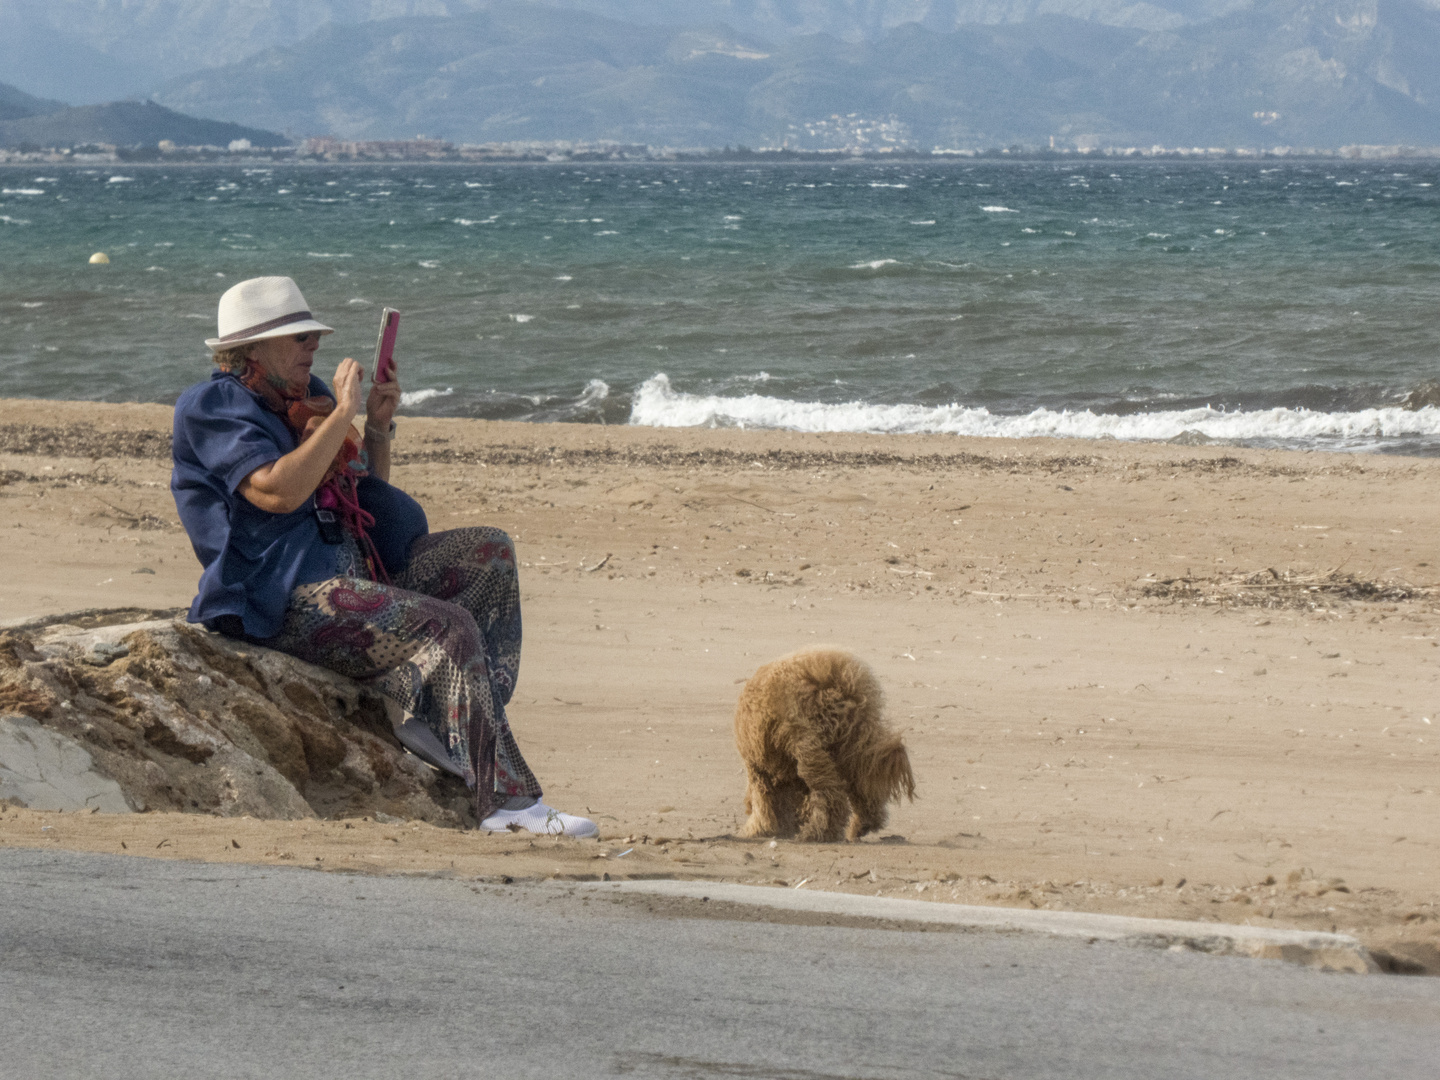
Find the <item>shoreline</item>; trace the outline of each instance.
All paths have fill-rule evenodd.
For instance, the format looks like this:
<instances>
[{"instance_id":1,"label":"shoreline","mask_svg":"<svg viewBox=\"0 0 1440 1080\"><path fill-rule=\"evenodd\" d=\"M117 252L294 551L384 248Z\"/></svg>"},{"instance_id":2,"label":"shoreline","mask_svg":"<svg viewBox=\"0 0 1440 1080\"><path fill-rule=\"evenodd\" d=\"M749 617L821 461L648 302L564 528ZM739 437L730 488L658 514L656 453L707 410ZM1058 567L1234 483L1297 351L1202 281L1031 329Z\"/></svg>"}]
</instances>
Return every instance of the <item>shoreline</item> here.
<instances>
[{"instance_id":1,"label":"shoreline","mask_svg":"<svg viewBox=\"0 0 1440 1080\"><path fill-rule=\"evenodd\" d=\"M1100 464L1110 458L1106 448L1119 447L1165 451L1172 466L1188 467L1237 455L1321 455L1353 460L1390 459L1425 461L1440 458L1440 445L1418 453L1412 448L1301 447L1297 448L1256 447L1221 438L1151 438L965 435L942 432L803 431L789 428L678 426L561 420L543 421L423 416L406 413L399 417L407 424L475 424L507 429L649 432L659 439L607 440L596 450L594 440L583 440L585 448L568 434L557 441L566 447L553 452L534 448L548 439L516 436L497 448L463 450L437 449L449 439L425 439L425 449L396 449L397 464L592 463L644 460L651 464L746 464L759 456L767 466L802 469L824 466L861 467L876 465L935 467L1011 468L1028 457L1030 466L1059 467ZM64 423L0 421L0 452L40 455L169 459L169 405L146 402L86 402L38 398L0 399L0 406L23 411L51 410L70 419ZM699 451L663 441L669 432L731 434L739 437ZM95 429L84 425L75 411L93 404L105 410L127 410L131 420ZM810 447L790 439L859 440L852 445ZM147 427L148 409L165 410ZM768 435L785 440L778 444L764 442ZM759 442L761 449L747 449L745 441Z\"/></svg>"},{"instance_id":2,"label":"shoreline","mask_svg":"<svg viewBox=\"0 0 1440 1080\"><path fill-rule=\"evenodd\" d=\"M0 843L197 858L231 858L390 872L429 870L511 878L607 874L627 847L623 872L813 887L929 899L1336 930L1440 971L1440 928L1434 683L1440 676L1440 560L1432 560L1440 463L1431 459L1112 442L879 436L402 418L394 479L424 504L434 529L486 523L507 529L520 552L527 639L512 724L553 805L596 815L600 845L353 822L264 822L181 814L81 815L5 810ZM161 609L188 604L198 570L168 497L168 406L22 400L0 401L0 516L16 575L0 601L0 621L103 606ZM743 781L728 728L739 684L760 662L822 640L849 646L875 666L915 763L920 797L894 809L883 837L845 846L736 841Z\"/></svg>"},{"instance_id":3,"label":"shoreline","mask_svg":"<svg viewBox=\"0 0 1440 1080\"><path fill-rule=\"evenodd\" d=\"M1354 436L1312 435L1307 438L1270 433L1206 435L1203 429L1214 424L1273 417L1277 413L1347 419L1362 413L1408 415L1431 421L1440 403L1435 385L1427 382L1412 388L1404 399L1340 414L1319 412L1303 405L1216 411L1211 416L1176 420L1187 409L1125 414L1094 412L1088 408L1037 408L1026 413L985 414L999 433L944 430L941 424L926 430L801 429L746 415L750 397L705 399L719 404L709 424L673 424L655 419L653 406L641 421L607 422L605 418L546 420L400 414L406 424L470 423L565 431L572 429L658 433L662 440L605 440L610 457L634 452L629 448L663 446L664 432L734 434L741 440L714 444L718 449L699 456L716 465L728 454L737 459L753 452L749 444L760 446L773 464L804 468L824 460L837 465L925 463L939 467L981 465L988 459L1030 453L1072 463L1081 458L1104 460L1109 445L1166 450L1181 464L1192 450L1212 454L1317 454L1356 458L1440 459L1440 434L1423 424L1384 435ZM29 420L0 422L0 446L31 453L66 453L68 447L83 456L165 457L168 453L168 425L157 412L153 431L136 418L138 445L129 445L129 433L106 437L97 432L82 448L73 430L82 401L24 397L1 400ZM397 450L410 462L460 463L461 458L433 449ZM836 405L768 398L767 404L838 411L871 408L861 401ZM147 408L171 409L163 402L97 402L108 409L132 410L133 417L149 416ZM1035 434L1023 430L1024 422L1042 418L1041 429L1089 424L1090 432ZM827 444L818 452L790 439L861 440L852 444ZM901 404L874 408L943 412L955 408ZM1136 419L1174 431L1160 436L1136 427ZM547 440L526 435L508 441L526 446ZM641 397L653 378L621 396ZM61 422L48 422L40 411L49 406ZM632 400L631 416L641 406Z\"/></svg>"}]
</instances>

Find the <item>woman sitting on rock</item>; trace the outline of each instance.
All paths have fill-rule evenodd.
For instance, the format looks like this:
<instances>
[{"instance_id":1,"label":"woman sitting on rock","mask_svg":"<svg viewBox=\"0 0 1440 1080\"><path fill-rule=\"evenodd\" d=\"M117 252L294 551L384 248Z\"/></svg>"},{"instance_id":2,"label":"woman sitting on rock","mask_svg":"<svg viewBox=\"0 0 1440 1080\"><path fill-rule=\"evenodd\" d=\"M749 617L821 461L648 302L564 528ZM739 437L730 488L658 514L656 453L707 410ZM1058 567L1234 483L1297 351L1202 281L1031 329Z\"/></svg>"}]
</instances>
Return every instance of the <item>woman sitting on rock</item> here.
<instances>
[{"instance_id":1,"label":"woman sitting on rock","mask_svg":"<svg viewBox=\"0 0 1440 1080\"><path fill-rule=\"evenodd\" d=\"M352 358L336 369L333 394L311 371L319 339L333 330L314 319L295 282L282 276L240 282L219 299L218 337L208 340L218 371L180 395L174 417L172 492L203 571L189 620L364 681L384 698L398 740L428 763L463 778L473 791L480 828L594 836L594 823L547 807L505 719L520 658L521 622L515 549L504 531L482 527L431 533L419 504L387 482L400 388L395 378L372 386L366 404L363 440L351 424L359 410L364 372Z\"/></svg>"}]
</instances>

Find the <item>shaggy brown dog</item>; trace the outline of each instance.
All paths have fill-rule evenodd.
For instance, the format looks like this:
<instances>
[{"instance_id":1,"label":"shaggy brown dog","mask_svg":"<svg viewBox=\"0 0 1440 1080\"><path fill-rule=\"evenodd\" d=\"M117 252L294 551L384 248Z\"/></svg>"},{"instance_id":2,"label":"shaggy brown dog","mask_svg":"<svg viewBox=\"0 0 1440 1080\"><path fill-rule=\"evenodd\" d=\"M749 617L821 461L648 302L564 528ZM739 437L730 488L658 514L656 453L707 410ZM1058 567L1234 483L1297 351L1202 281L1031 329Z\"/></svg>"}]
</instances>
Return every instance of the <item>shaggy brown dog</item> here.
<instances>
[{"instance_id":1,"label":"shaggy brown dog","mask_svg":"<svg viewBox=\"0 0 1440 1080\"><path fill-rule=\"evenodd\" d=\"M882 719L883 693L871 669L858 657L837 648L815 646L761 666L741 691L735 718L736 744L749 776L744 804L748 817L741 836L793 836L805 841L853 840L885 825L889 800L915 796L915 781L903 741Z\"/></svg>"}]
</instances>

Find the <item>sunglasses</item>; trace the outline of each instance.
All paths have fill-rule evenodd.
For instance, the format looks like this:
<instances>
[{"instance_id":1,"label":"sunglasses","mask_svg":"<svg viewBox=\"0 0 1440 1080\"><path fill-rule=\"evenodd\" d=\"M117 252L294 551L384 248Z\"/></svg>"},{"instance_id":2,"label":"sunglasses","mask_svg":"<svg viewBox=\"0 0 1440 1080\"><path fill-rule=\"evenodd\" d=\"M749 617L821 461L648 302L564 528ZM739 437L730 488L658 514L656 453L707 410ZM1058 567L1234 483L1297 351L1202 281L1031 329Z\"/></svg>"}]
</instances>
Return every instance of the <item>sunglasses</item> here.
<instances>
[{"instance_id":1,"label":"sunglasses","mask_svg":"<svg viewBox=\"0 0 1440 1080\"><path fill-rule=\"evenodd\" d=\"M318 341L321 335L318 331L314 331L306 333L293 335L293 340L297 343L303 344L313 340Z\"/></svg>"}]
</instances>

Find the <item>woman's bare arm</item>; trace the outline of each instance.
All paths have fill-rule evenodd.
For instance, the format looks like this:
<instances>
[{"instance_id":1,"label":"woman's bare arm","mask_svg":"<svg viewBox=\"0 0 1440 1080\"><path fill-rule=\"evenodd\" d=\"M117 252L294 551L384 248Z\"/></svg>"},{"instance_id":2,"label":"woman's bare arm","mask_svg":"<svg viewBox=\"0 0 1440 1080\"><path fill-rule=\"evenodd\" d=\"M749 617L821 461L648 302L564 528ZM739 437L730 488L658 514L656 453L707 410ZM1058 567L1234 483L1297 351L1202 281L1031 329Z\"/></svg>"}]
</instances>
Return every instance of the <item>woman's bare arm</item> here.
<instances>
[{"instance_id":1,"label":"woman's bare arm","mask_svg":"<svg viewBox=\"0 0 1440 1080\"><path fill-rule=\"evenodd\" d=\"M253 471L239 485L238 492L259 509L278 514L289 513L303 506L319 485L341 447L359 408L360 401L361 367L352 359L346 358L337 368L334 384L337 406L320 424L313 434L290 453Z\"/></svg>"},{"instance_id":2,"label":"woman's bare arm","mask_svg":"<svg viewBox=\"0 0 1440 1080\"><path fill-rule=\"evenodd\" d=\"M390 451L390 439L388 433L380 433L379 429L373 428L367 420L365 435L365 445L367 453L369 474L388 483L390 475L391 456Z\"/></svg>"}]
</instances>

